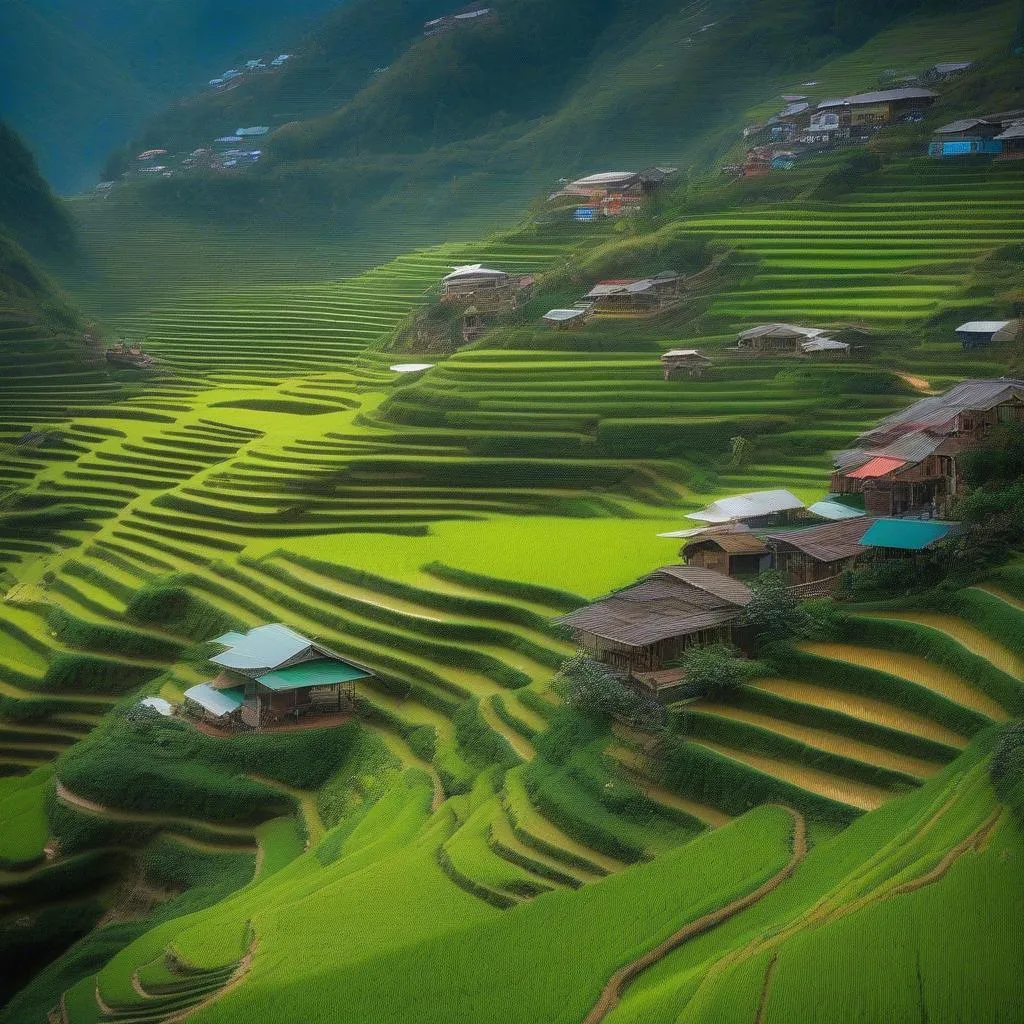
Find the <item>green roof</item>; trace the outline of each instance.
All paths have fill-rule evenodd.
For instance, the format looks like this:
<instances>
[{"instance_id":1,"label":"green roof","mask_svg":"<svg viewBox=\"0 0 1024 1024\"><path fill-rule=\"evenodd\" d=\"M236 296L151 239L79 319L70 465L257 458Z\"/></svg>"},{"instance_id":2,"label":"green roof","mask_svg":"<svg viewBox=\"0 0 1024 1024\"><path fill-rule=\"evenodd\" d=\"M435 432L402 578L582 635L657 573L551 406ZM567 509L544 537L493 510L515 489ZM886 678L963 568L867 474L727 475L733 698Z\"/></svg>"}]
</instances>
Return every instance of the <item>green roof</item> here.
<instances>
[{"instance_id":1,"label":"green roof","mask_svg":"<svg viewBox=\"0 0 1024 1024\"><path fill-rule=\"evenodd\" d=\"M331 659L315 659L272 671L257 677L257 682L273 691L286 691L308 686L322 686L353 681L369 677L371 672L343 661Z\"/></svg>"},{"instance_id":2,"label":"green roof","mask_svg":"<svg viewBox=\"0 0 1024 1024\"><path fill-rule=\"evenodd\" d=\"M860 543L867 546L909 550L922 550L947 537L957 524L952 523L924 520L900 519L878 519L869 527L861 538Z\"/></svg>"}]
</instances>

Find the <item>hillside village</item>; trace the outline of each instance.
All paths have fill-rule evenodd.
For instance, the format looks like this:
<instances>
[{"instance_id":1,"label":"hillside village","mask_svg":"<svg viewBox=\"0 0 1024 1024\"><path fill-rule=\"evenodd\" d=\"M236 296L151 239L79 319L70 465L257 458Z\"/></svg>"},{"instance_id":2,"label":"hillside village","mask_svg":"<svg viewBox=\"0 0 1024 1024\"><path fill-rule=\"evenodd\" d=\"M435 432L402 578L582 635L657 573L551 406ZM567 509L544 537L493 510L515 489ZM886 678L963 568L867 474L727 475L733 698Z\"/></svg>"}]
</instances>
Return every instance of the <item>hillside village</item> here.
<instances>
[{"instance_id":1,"label":"hillside village","mask_svg":"<svg viewBox=\"0 0 1024 1024\"><path fill-rule=\"evenodd\" d=\"M623 24L661 11L623 5L583 72L586 121L639 75L652 109L627 107L638 128L625 158L565 131L554 172L543 156L543 117L523 136L537 159L501 175L495 140L527 130L501 114L463 150L443 134L452 96L432 79L435 56L502 44L507 25L555 24L583 34L603 9L551 11L544 3L353 0L320 28L390 32L419 62L441 187L411 181L418 156L375 147L383 110L410 131L390 82L409 72L408 52L373 50L370 98L299 124L252 103L317 61L316 88L351 71L315 43L240 63L212 80L196 105L225 118L217 136L187 103L157 122L198 147L135 145L124 177L65 203L82 255L38 272L27 255L0 300L5 415L0 427L0 944L0 1024L138 1024L366 1021L370 1024L903 1024L1007 1024L1021 1001L1024 715L1024 165L1016 158L1024 109L1001 110L1023 53L1009 50L1006 12L913 7L901 18L844 4L739 11L766 39L748 39L753 64L780 45L775 29L805 15L828 42L782 38L795 56L757 79L757 95L785 94L710 125L731 81L697 122L707 146L681 153L657 98L664 62L740 29L729 5L702 0L619 42ZM514 220L446 221L463 206L520 203ZM323 130L353 149L303 148ZM844 18L879 26L843 37Z\"/></svg>"}]
</instances>

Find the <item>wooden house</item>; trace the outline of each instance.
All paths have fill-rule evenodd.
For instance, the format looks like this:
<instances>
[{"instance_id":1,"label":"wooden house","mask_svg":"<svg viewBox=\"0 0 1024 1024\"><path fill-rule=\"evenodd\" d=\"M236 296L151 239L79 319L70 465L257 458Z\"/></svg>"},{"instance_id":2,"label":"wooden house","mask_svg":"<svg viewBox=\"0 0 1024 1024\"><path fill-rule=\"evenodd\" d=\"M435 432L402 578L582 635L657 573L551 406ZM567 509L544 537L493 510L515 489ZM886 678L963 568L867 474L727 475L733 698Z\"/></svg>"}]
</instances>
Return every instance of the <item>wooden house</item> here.
<instances>
[{"instance_id":1,"label":"wooden house","mask_svg":"<svg viewBox=\"0 0 1024 1024\"><path fill-rule=\"evenodd\" d=\"M756 326L739 333L737 337L737 349L752 354L785 355L800 355L802 343L825 334L823 330L815 328L806 328L786 323L773 323Z\"/></svg>"},{"instance_id":2,"label":"wooden house","mask_svg":"<svg viewBox=\"0 0 1024 1024\"><path fill-rule=\"evenodd\" d=\"M226 649L210 660L220 672L210 681L191 688L184 693L186 713L223 727L256 730L297 721L307 715L340 712L353 706L355 682L373 676L370 670L337 654L324 646L280 624L269 624L255 628L244 634L229 632L213 641Z\"/></svg>"},{"instance_id":3,"label":"wooden house","mask_svg":"<svg viewBox=\"0 0 1024 1024\"><path fill-rule=\"evenodd\" d=\"M868 550L861 542L861 538L873 520L861 516L808 527L767 534L765 540L772 554L773 566L783 574L790 585L804 587L810 584L832 582Z\"/></svg>"},{"instance_id":4,"label":"wooden house","mask_svg":"<svg viewBox=\"0 0 1024 1024\"><path fill-rule=\"evenodd\" d=\"M1015 120L1004 126L1003 131L994 138L1002 144L1001 159L1017 159L1024 158L1024 119Z\"/></svg>"},{"instance_id":5,"label":"wooden house","mask_svg":"<svg viewBox=\"0 0 1024 1024\"><path fill-rule=\"evenodd\" d=\"M1014 340L1020 336L1024 327L1024 320L1015 317L1015 319L996 321L974 321L965 323L956 328L957 335L961 342L963 349L968 351L973 349Z\"/></svg>"},{"instance_id":6,"label":"wooden house","mask_svg":"<svg viewBox=\"0 0 1024 1024\"><path fill-rule=\"evenodd\" d=\"M699 378L713 364L711 359L695 349L673 349L664 353L660 358L663 366L664 380L668 380L682 377Z\"/></svg>"},{"instance_id":7,"label":"wooden house","mask_svg":"<svg viewBox=\"0 0 1024 1024\"><path fill-rule=\"evenodd\" d=\"M981 447L997 426L1024 423L1024 380L1001 378L963 381L944 394L921 399L908 408L881 421L877 427L857 437L856 447L834 454L831 490L838 494L862 494L866 513L880 517L920 514L935 516L946 514L954 501L966 492L959 460L963 452Z\"/></svg>"},{"instance_id":8,"label":"wooden house","mask_svg":"<svg viewBox=\"0 0 1024 1024\"><path fill-rule=\"evenodd\" d=\"M659 311L675 303L682 292L682 276L672 271L665 271L653 277L642 279L617 279L597 282L584 297L585 301L591 303L594 313L600 315L642 315Z\"/></svg>"},{"instance_id":9,"label":"wooden house","mask_svg":"<svg viewBox=\"0 0 1024 1024\"><path fill-rule=\"evenodd\" d=\"M995 138L1004 130L1001 122L975 117L958 120L948 123L936 129L928 148L928 155L941 158L966 155L989 154L997 155L1002 152L1002 142Z\"/></svg>"},{"instance_id":10,"label":"wooden house","mask_svg":"<svg viewBox=\"0 0 1024 1024\"><path fill-rule=\"evenodd\" d=\"M937 94L930 90L917 87L902 87L893 89L879 90L845 97L845 103L849 113L849 122L852 127L876 125L888 123L921 113L935 102Z\"/></svg>"},{"instance_id":11,"label":"wooden house","mask_svg":"<svg viewBox=\"0 0 1024 1024\"><path fill-rule=\"evenodd\" d=\"M698 567L671 565L657 570L637 583L561 618L559 622L571 628L582 648L630 682L655 694L678 684L685 673L672 665L688 647L734 641L742 645L746 641L736 627L753 594L746 585L723 574Z\"/></svg>"},{"instance_id":12,"label":"wooden house","mask_svg":"<svg viewBox=\"0 0 1024 1024\"><path fill-rule=\"evenodd\" d=\"M727 529L708 529L691 538L679 552L686 565L709 569L728 576L755 576L771 567L771 558L769 549L762 538L749 530L731 528Z\"/></svg>"}]
</instances>

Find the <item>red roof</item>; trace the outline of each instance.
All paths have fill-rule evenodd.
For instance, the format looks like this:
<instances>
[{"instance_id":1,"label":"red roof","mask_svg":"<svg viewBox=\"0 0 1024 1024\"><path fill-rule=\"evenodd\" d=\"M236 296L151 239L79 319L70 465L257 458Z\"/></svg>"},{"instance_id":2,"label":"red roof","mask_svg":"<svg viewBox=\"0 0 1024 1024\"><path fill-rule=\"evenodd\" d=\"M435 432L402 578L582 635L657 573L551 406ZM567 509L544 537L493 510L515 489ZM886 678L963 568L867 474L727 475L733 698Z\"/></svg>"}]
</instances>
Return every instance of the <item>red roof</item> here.
<instances>
[{"instance_id":1,"label":"red roof","mask_svg":"<svg viewBox=\"0 0 1024 1024\"><path fill-rule=\"evenodd\" d=\"M856 479L874 478L883 476L906 465L908 461L892 457L880 456L872 459L855 470L846 474L847 478Z\"/></svg>"}]
</instances>

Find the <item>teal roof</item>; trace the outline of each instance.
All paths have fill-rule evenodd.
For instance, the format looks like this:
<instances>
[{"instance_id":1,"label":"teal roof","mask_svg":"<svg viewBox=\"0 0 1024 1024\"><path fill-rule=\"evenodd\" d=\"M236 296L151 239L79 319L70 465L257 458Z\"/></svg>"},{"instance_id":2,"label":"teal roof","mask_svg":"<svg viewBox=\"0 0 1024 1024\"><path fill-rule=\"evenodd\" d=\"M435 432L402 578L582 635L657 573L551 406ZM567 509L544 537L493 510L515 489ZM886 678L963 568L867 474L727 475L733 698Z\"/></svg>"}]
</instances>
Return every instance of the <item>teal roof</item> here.
<instances>
[{"instance_id":1,"label":"teal roof","mask_svg":"<svg viewBox=\"0 0 1024 1024\"><path fill-rule=\"evenodd\" d=\"M824 499L809 506L809 511L825 519L835 521L856 518L865 516L864 510L852 507L842 502Z\"/></svg>"},{"instance_id":2,"label":"teal roof","mask_svg":"<svg viewBox=\"0 0 1024 1024\"><path fill-rule=\"evenodd\" d=\"M229 632L218 638L215 642L226 645L228 649L210 660L216 664L237 670L272 669L295 656L312 645L313 641L278 623L253 628L243 635L236 632Z\"/></svg>"},{"instance_id":3,"label":"teal roof","mask_svg":"<svg viewBox=\"0 0 1024 1024\"><path fill-rule=\"evenodd\" d=\"M241 687L222 690L218 690L208 683L204 683L192 687L183 693L185 698L198 704L213 715L220 717L231 713L239 708L243 702L244 696L244 691Z\"/></svg>"},{"instance_id":4,"label":"teal roof","mask_svg":"<svg viewBox=\"0 0 1024 1024\"><path fill-rule=\"evenodd\" d=\"M273 691L286 691L308 686L322 686L353 681L369 677L371 673L346 662L330 659L317 659L300 663L270 672L256 678L261 685Z\"/></svg>"},{"instance_id":5,"label":"teal roof","mask_svg":"<svg viewBox=\"0 0 1024 1024\"><path fill-rule=\"evenodd\" d=\"M926 520L902 519L877 519L860 538L860 543L867 546L908 550L922 550L946 538L956 527L955 523Z\"/></svg>"}]
</instances>

